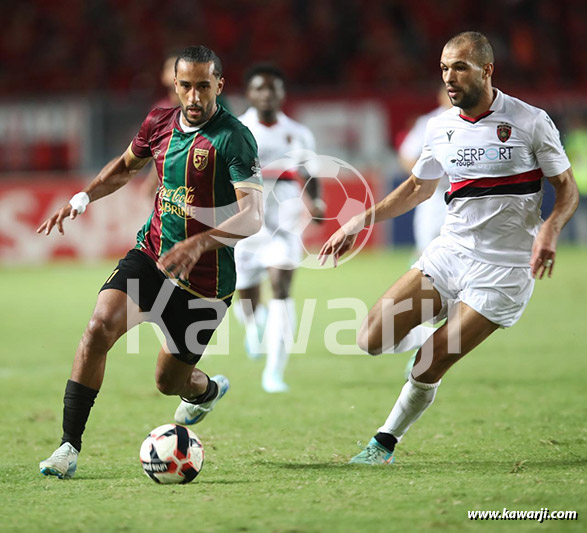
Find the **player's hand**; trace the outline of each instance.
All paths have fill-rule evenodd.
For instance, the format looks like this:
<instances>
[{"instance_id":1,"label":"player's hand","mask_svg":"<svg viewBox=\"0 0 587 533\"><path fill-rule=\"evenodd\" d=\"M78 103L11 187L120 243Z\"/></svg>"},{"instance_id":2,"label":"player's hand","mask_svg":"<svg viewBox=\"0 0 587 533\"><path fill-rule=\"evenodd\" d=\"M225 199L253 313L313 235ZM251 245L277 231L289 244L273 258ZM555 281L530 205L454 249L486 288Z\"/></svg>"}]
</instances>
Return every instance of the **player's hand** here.
<instances>
[{"instance_id":1,"label":"player's hand","mask_svg":"<svg viewBox=\"0 0 587 533\"><path fill-rule=\"evenodd\" d=\"M532 254L530 264L533 278L543 279L545 273L548 273L548 277L552 277L556 252L556 248L558 236L558 232L552 229L548 223L544 223L541 227L538 234L535 239L532 250Z\"/></svg>"},{"instance_id":2,"label":"player's hand","mask_svg":"<svg viewBox=\"0 0 587 533\"><path fill-rule=\"evenodd\" d=\"M338 259L353 247L356 241L358 234L351 226L347 223L338 230L325 242L320 251L317 258L321 266L325 266L329 255L332 255L334 267L338 266Z\"/></svg>"},{"instance_id":3,"label":"player's hand","mask_svg":"<svg viewBox=\"0 0 587 533\"><path fill-rule=\"evenodd\" d=\"M205 250L202 242L198 235L196 235L174 245L170 250L160 257L157 264L158 268L171 276L180 280L188 280L190 274L195 265L198 261Z\"/></svg>"},{"instance_id":4,"label":"player's hand","mask_svg":"<svg viewBox=\"0 0 587 533\"><path fill-rule=\"evenodd\" d=\"M72 206L68 203L55 212L53 216L43 222L37 229L37 233L40 233L44 231L48 236L55 225L60 234L64 235L63 224L63 220L69 216L70 219L73 220L77 217L78 213L77 209L72 209Z\"/></svg>"}]
</instances>

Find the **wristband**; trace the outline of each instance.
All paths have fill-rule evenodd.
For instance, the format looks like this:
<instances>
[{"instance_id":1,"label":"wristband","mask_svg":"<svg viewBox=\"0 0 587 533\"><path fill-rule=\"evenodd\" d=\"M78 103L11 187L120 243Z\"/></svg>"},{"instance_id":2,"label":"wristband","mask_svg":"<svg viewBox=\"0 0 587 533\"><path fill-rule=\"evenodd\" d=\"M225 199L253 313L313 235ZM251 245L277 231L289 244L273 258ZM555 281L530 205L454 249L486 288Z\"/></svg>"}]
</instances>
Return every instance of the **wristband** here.
<instances>
[{"instance_id":1,"label":"wristband","mask_svg":"<svg viewBox=\"0 0 587 533\"><path fill-rule=\"evenodd\" d=\"M85 192L81 192L76 194L70 199L69 203L74 211L75 209L79 215L85 213L86 207L90 201L88 194Z\"/></svg>"}]
</instances>

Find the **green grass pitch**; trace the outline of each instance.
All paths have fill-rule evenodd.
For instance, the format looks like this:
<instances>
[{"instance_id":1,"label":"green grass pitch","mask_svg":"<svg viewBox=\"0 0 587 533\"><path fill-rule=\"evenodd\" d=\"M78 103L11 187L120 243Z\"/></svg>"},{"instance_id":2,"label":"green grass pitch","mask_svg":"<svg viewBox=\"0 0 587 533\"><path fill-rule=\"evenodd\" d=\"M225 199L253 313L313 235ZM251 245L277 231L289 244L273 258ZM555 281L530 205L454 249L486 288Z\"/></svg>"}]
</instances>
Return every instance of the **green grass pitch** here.
<instances>
[{"instance_id":1,"label":"green grass pitch","mask_svg":"<svg viewBox=\"0 0 587 533\"><path fill-rule=\"evenodd\" d=\"M274 531L278 532L464 530L584 530L586 503L585 467L587 451L585 396L586 354L587 249L562 248L553 279L540 281L522 321L509 330L499 331L459 363L444 379L435 403L398 446L395 466L377 468L351 467L346 464L385 419L403 383L403 369L409 355L333 355L325 349L323 332L331 323L354 318L351 309L328 309L326 300L344 297L360 298L369 306L408 267L409 253L400 251L364 254L333 271L299 270L293 287L300 309L304 298L317 298L307 354L292 355L286 378L292 389L288 395L267 396L259 387L263 362L247 360L242 345L242 330L231 315L229 333L230 355L210 355L200 363L207 373L225 373L233 386L213 414L195 428L205 447L205 467L196 481L184 486L158 486L144 475L138 460L139 445L150 429L171 421L178 400L158 394L153 381L157 340L149 325L141 326L141 354L127 354L124 338L111 351L103 387L89 421L76 477L68 482L39 475L38 462L50 454L59 442L63 391L76 345L93 307L97 290L116 262L91 266L67 263L38 267L0 269L1 308L0 409L1 420L0 531ZM474 522L467 519L467 510L501 510L505 507L511 510L575 510L580 514L578 522ZM352 344L353 333L342 331L337 341Z\"/></svg>"}]
</instances>

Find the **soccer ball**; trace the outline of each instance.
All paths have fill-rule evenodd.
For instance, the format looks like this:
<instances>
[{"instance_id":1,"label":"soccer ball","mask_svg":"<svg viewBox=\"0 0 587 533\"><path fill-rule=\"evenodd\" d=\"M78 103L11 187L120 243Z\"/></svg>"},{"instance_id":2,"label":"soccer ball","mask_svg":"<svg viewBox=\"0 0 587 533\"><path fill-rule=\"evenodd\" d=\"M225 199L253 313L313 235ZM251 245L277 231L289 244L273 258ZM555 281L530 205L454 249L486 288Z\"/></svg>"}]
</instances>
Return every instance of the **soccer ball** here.
<instances>
[{"instance_id":1,"label":"soccer ball","mask_svg":"<svg viewBox=\"0 0 587 533\"><path fill-rule=\"evenodd\" d=\"M204 450L202 444L196 435L185 427L174 424L166 424L152 430L141 445L140 452L140 460L145 474L157 483L166 484L174 484L187 483L196 478L202 468L204 459Z\"/></svg>"}]
</instances>

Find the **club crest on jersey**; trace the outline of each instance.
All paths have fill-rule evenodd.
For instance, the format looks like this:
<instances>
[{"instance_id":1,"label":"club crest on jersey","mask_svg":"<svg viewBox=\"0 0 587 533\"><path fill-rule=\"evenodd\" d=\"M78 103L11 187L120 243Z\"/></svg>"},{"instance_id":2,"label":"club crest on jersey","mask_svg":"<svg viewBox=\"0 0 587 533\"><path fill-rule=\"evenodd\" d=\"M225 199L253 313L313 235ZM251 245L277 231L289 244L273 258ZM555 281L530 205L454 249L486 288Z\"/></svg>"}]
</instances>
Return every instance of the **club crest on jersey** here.
<instances>
[{"instance_id":1,"label":"club crest on jersey","mask_svg":"<svg viewBox=\"0 0 587 533\"><path fill-rule=\"evenodd\" d=\"M497 136L499 140L503 143L504 143L510 138L512 129L511 125L510 125L506 123L502 123L497 126Z\"/></svg>"},{"instance_id":2,"label":"club crest on jersey","mask_svg":"<svg viewBox=\"0 0 587 533\"><path fill-rule=\"evenodd\" d=\"M209 150L205 149L201 149L195 148L193 154L193 163L195 167L198 171L203 171L207 167L208 161Z\"/></svg>"}]
</instances>

